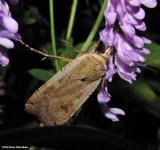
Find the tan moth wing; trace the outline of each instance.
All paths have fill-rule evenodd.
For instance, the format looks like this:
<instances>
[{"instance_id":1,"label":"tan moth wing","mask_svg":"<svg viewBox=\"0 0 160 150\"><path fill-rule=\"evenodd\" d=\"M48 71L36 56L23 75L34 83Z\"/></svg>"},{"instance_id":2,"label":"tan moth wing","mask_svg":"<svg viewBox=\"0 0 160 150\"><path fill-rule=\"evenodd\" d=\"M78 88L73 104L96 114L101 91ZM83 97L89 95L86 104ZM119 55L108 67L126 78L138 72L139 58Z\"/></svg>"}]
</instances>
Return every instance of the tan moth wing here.
<instances>
[{"instance_id":1,"label":"tan moth wing","mask_svg":"<svg viewBox=\"0 0 160 150\"><path fill-rule=\"evenodd\" d=\"M87 53L77 58L68 64L60 71L49 80L43 85L30 97L25 106L26 111L39 117L40 121L45 125L60 125L65 123L68 119L74 115L74 114L78 109L94 91L100 83L105 73L106 67L106 63L108 60L108 58L105 58L103 55L94 53Z\"/></svg>"}]
</instances>

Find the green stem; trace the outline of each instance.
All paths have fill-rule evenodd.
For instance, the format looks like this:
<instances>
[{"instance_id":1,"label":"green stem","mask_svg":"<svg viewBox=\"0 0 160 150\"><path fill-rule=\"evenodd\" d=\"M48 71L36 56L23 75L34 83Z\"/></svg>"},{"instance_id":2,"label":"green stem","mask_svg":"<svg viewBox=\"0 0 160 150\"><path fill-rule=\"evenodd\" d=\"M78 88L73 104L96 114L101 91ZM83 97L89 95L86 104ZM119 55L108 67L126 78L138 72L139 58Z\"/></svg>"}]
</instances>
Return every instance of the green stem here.
<instances>
[{"instance_id":1,"label":"green stem","mask_svg":"<svg viewBox=\"0 0 160 150\"><path fill-rule=\"evenodd\" d=\"M96 34L101 22L103 18L104 11L106 7L108 0L104 0L103 4L100 11L95 23L91 31L90 32L89 36L88 37L83 45L83 48L82 46L81 51L87 51L87 50L89 47L95 35Z\"/></svg>"},{"instance_id":2,"label":"green stem","mask_svg":"<svg viewBox=\"0 0 160 150\"><path fill-rule=\"evenodd\" d=\"M53 55L56 55L57 56L56 44L55 39L55 34L54 19L54 9L53 0L51 0L49 1L50 13L50 21L51 35L51 44L53 51ZM54 60L56 72L57 71L61 70L60 69L58 62L58 60Z\"/></svg>"},{"instance_id":3,"label":"green stem","mask_svg":"<svg viewBox=\"0 0 160 150\"><path fill-rule=\"evenodd\" d=\"M70 16L68 27L66 37L66 41L68 42L70 40L73 28L73 26L75 18L76 10L77 10L78 0L73 0L72 7L71 11Z\"/></svg>"}]
</instances>

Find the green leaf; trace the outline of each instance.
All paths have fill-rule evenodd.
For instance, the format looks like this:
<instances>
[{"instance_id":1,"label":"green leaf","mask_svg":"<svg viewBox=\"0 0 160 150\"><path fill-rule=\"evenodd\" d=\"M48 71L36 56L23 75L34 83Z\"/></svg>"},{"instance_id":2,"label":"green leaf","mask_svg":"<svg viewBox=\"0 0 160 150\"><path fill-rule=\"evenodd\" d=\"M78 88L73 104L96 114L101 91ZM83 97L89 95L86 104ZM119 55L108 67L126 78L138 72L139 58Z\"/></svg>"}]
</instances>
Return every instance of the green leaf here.
<instances>
[{"instance_id":1,"label":"green leaf","mask_svg":"<svg viewBox=\"0 0 160 150\"><path fill-rule=\"evenodd\" d=\"M25 17L32 17L38 19L40 19L40 14L37 8L35 7L29 7L28 12L27 10L24 14Z\"/></svg>"},{"instance_id":2,"label":"green leaf","mask_svg":"<svg viewBox=\"0 0 160 150\"><path fill-rule=\"evenodd\" d=\"M34 18L30 18L32 17L23 19L23 22L22 23L26 25L30 25L35 23L36 21L36 19Z\"/></svg>"},{"instance_id":3,"label":"green leaf","mask_svg":"<svg viewBox=\"0 0 160 150\"><path fill-rule=\"evenodd\" d=\"M159 82L155 80L146 80L146 83L155 91L159 93L160 93L160 82Z\"/></svg>"},{"instance_id":4,"label":"green leaf","mask_svg":"<svg viewBox=\"0 0 160 150\"><path fill-rule=\"evenodd\" d=\"M25 11L23 15L24 15L23 18L23 19L21 23L23 23L25 25L30 25L34 23L39 22L40 23L45 22L45 20L40 14L37 8L35 7L28 7L30 8L26 11Z\"/></svg>"},{"instance_id":5,"label":"green leaf","mask_svg":"<svg viewBox=\"0 0 160 150\"><path fill-rule=\"evenodd\" d=\"M147 110L152 114L157 117L160 118L160 97L158 97L151 87L148 84L141 81L137 81L131 86L131 90L133 94L134 93L135 98L136 96L136 100L143 104L143 105L146 109Z\"/></svg>"},{"instance_id":6,"label":"green leaf","mask_svg":"<svg viewBox=\"0 0 160 150\"><path fill-rule=\"evenodd\" d=\"M29 70L29 73L34 77L38 79L46 82L48 80L53 76L53 72L52 72L48 70L35 68L36 69L33 69Z\"/></svg>"},{"instance_id":7,"label":"green leaf","mask_svg":"<svg viewBox=\"0 0 160 150\"><path fill-rule=\"evenodd\" d=\"M62 51L62 52L60 56L62 56L70 59L74 59L76 57L77 53L71 48L59 48L58 51ZM63 68L67 63L67 62L60 60L58 60L60 67L61 68Z\"/></svg>"},{"instance_id":8,"label":"green leaf","mask_svg":"<svg viewBox=\"0 0 160 150\"><path fill-rule=\"evenodd\" d=\"M151 44L145 45L145 47L151 51L151 54L146 56L145 55L146 61L146 63L151 66L159 68L157 67L160 67L160 45L156 44L157 43L153 43Z\"/></svg>"},{"instance_id":9,"label":"green leaf","mask_svg":"<svg viewBox=\"0 0 160 150\"><path fill-rule=\"evenodd\" d=\"M152 102L158 97L156 95L149 85L141 81L136 81L136 83L135 81L131 87L133 91L131 92L135 92L134 93L138 98L147 102Z\"/></svg>"},{"instance_id":10,"label":"green leaf","mask_svg":"<svg viewBox=\"0 0 160 150\"><path fill-rule=\"evenodd\" d=\"M89 52L97 42L98 41L92 41L88 50L85 51L88 52ZM85 42L81 43L80 43L75 46L76 49L81 49L84 43ZM83 52L84 54L84 51Z\"/></svg>"}]
</instances>

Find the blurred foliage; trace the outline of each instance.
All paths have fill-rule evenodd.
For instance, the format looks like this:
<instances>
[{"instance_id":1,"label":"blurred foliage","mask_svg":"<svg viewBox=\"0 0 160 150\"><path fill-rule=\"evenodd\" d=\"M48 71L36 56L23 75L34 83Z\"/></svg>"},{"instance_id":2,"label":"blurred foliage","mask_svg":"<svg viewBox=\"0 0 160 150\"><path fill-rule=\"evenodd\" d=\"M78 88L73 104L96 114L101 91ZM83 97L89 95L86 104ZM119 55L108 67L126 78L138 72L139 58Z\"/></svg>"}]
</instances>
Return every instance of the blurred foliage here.
<instances>
[{"instance_id":1,"label":"blurred foliage","mask_svg":"<svg viewBox=\"0 0 160 150\"><path fill-rule=\"evenodd\" d=\"M160 122L160 46L159 14L160 5L156 8L151 10L146 9L146 16L145 20L147 24L148 30L143 34L153 41L153 43L144 47L150 49L151 54L145 57L148 67L141 68L142 72L138 75L137 80L130 84L124 81L117 76L113 77L113 82L109 84L109 90L112 96L110 103L110 107L120 107L126 112L126 116L122 117L120 122L114 123L104 117L99 108L96 97L98 92L96 91L83 106L78 114L73 117L72 122L72 126L51 127L39 128L39 123L37 118L29 114L24 111L24 104L31 94L55 73L55 66L53 60L46 58L44 60L42 56L30 51L17 42L14 50L9 50L8 55L10 59L10 65L4 70L0 70L3 76L6 86L6 96L0 97L0 104L5 106L4 113L0 113L0 119L3 124L0 124L0 144L4 142L18 145L18 143L33 146L56 148L69 149L74 149L83 148L86 144L88 149L98 149L116 149L131 150L133 149L157 150L159 146L160 134L159 132ZM55 28L56 46L58 55L74 59L79 54L74 51L81 49L93 26L103 3L103 0L89 0L79 1L77 9L72 33L69 41L64 42L61 40L66 40L67 27L72 5L71 1L58 0L54 2ZM48 1L39 1L25 0L20 2L17 6L11 7L13 16L19 24L19 32L23 40L30 45L49 54L52 53L51 43L49 13ZM99 32L104 26L104 20L103 20L95 35L94 39L89 44L91 47L99 38ZM60 67L63 67L66 63L60 60L58 60Z\"/></svg>"},{"instance_id":2,"label":"blurred foliage","mask_svg":"<svg viewBox=\"0 0 160 150\"><path fill-rule=\"evenodd\" d=\"M146 45L145 47L151 51L151 54L146 56L145 59L146 57L146 63L151 66L154 67L159 68L160 66L160 58L159 60L160 56L160 50L159 52L160 48L160 45L156 43L153 42L153 43Z\"/></svg>"},{"instance_id":3,"label":"blurred foliage","mask_svg":"<svg viewBox=\"0 0 160 150\"><path fill-rule=\"evenodd\" d=\"M29 70L29 73L36 78L45 82L51 78L51 77L55 74L50 72L52 71L41 69L36 68L38 69L33 69Z\"/></svg>"}]
</instances>

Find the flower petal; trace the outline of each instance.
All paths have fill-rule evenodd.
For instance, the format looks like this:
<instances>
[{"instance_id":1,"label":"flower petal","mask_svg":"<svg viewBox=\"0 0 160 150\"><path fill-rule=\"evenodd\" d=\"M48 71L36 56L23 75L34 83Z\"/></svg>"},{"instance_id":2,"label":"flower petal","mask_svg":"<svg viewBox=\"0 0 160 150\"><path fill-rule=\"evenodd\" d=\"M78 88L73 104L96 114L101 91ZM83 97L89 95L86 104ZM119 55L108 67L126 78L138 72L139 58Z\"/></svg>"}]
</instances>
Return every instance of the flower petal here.
<instances>
[{"instance_id":1,"label":"flower petal","mask_svg":"<svg viewBox=\"0 0 160 150\"><path fill-rule=\"evenodd\" d=\"M107 86L104 87L106 88L102 88L99 92L97 98L99 103L102 104L107 104L105 103L109 102L111 96L110 95L107 90Z\"/></svg>"},{"instance_id":2,"label":"flower petal","mask_svg":"<svg viewBox=\"0 0 160 150\"><path fill-rule=\"evenodd\" d=\"M152 42L152 41L144 37L142 37L142 38L144 42L144 43L149 44L153 43Z\"/></svg>"},{"instance_id":3,"label":"flower petal","mask_svg":"<svg viewBox=\"0 0 160 150\"><path fill-rule=\"evenodd\" d=\"M0 37L12 39L18 41L20 37L21 36L17 33L12 33L7 30L0 30Z\"/></svg>"},{"instance_id":4,"label":"flower petal","mask_svg":"<svg viewBox=\"0 0 160 150\"><path fill-rule=\"evenodd\" d=\"M135 35L131 37L127 37L127 34L126 36L125 34L126 38L128 38L128 39L132 44L138 48L143 48L144 46L144 42L142 38L136 35Z\"/></svg>"},{"instance_id":5,"label":"flower petal","mask_svg":"<svg viewBox=\"0 0 160 150\"><path fill-rule=\"evenodd\" d=\"M140 7L138 12L137 10L137 12L133 14L136 18L142 20L140 19L144 19L145 15L145 11L141 8Z\"/></svg>"},{"instance_id":6,"label":"flower petal","mask_svg":"<svg viewBox=\"0 0 160 150\"><path fill-rule=\"evenodd\" d=\"M115 114L109 113L108 113L103 114L108 118L112 120L114 122L120 121L119 120L119 119Z\"/></svg>"},{"instance_id":7,"label":"flower petal","mask_svg":"<svg viewBox=\"0 0 160 150\"><path fill-rule=\"evenodd\" d=\"M116 69L115 66L113 62L113 57L112 55L109 59L109 61L106 73L105 75L105 79L111 82L112 80L113 75L116 73Z\"/></svg>"},{"instance_id":8,"label":"flower petal","mask_svg":"<svg viewBox=\"0 0 160 150\"><path fill-rule=\"evenodd\" d=\"M5 52L4 54L4 52L1 48L0 51L0 66L4 66L8 65L9 61L8 57L7 56Z\"/></svg>"},{"instance_id":9,"label":"flower petal","mask_svg":"<svg viewBox=\"0 0 160 150\"><path fill-rule=\"evenodd\" d=\"M14 43L10 40L6 38L0 38L0 45L4 46L5 47L11 49L9 48L14 48Z\"/></svg>"},{"instance_id":10,"label":"flower petal","mask_svg":"<svg viewBox=\"0 0 160 150\"><path fill-rule=\"evenodd\" d=\"M116 108L110 108L110 112L113 114L118 115L125 115L125 113L122 109Z\"/></svg>"},{"instance_id":11,"label":"flower petal","mask_svg":"<svg viewBox=\"0 0 160 150\"><path fill-rule=\"evenodd\" d=\"M135 36L135 30L132 25L127 22L125 18L123 19L119 22L120 27L124 33L125 34L129 37Z\"/></svg>"},{"instance_id":12,"label":"flower petal","mask_svg":"<svg viewBox=\"0 0 160 150\"><path fill-rule=\"evenodd\" d=\"M147 55L151 53L148 49L144 48L143 48L141 52L143 54Z\"/></svg>"},{"instance_id":13,"label":"flower petal","mask_svg":"<svg viewBox=\"0 0 160 150\"><path fill-rule=\"evenodd\" d=\"M115 8L114 3L113 3L110 1L108 1L107 7L104 14L105 16L106 21L106 25L113 25L115 22L117 17L117 13L115 12Z\"/></svg>"},{"instance_id":14,"label":"flower petal","mask_svg":"<svg viewBox=\"0 0 160 150\"><path fill-rule=\"evenodd\" d=\"M153 8L157 6L157 0L141 0L141 3L147 7L149 8Z\"/></svg>"},{"instance_id":15,"label":"flower petal","mask_svg":"<svg viewBox=\"0 0 160 150\"><path fill-rule=\"evenodd\" d=\"M116 35L113 31L113 26L107 26L105 29L100 32L100 36L101 42L102 40L104 44L105 42L106 47L114 45L117 41L117 39Z\"/></svg>"},{"instance_id":16,"label":"flower petal","mask_svg":"<svg viewBox=\"0 0 160 150\"><path fill-rule=\"evenodd\" d=\"M1 26L2 25L4 25L2 26L8 30L8 31L12 33L16 33L18 30L18 25L16 21L10 17L4 16L6 17L3 17Z\"/></svg>"},{"instance_id":17,"label":"flower petal","mask_svg":"<svg viewBox=\"0 0 160 150\"><path fill-rule=\"evenodd\" d=\"M111 108L106 104L104 105L100 104L100 107L102 111L105 116L113 121L113 122L118 121L119 121L119 118L115 115L125 115L125 112L122 110L118 108Z\"/></svg>"},{"instance_id":18,"label":"flower petal","mask_svg":"<svg viewBox=\"0 0 160 150\"><path fill-rule=\"evenodd\" d=\"M140 6L141 2L140 0L128 0L131 5L136 6Z\"/></svg>"},{"instance_id":19,"label":"flower petal","mask_svg":"<svg viewBox=\"0 0 160 150\"><path fill-rule=\"evenodd\" d=\"M130 83L132 83L132 80L136 80L136 76L135 71L136 73L136 67L134 66L129 66L125 64L122 60L123 59L116 58L115 61L115 63L117 67L117 71L120 77L125 80L129 82Z\"/></svg>"}]
</instances>

